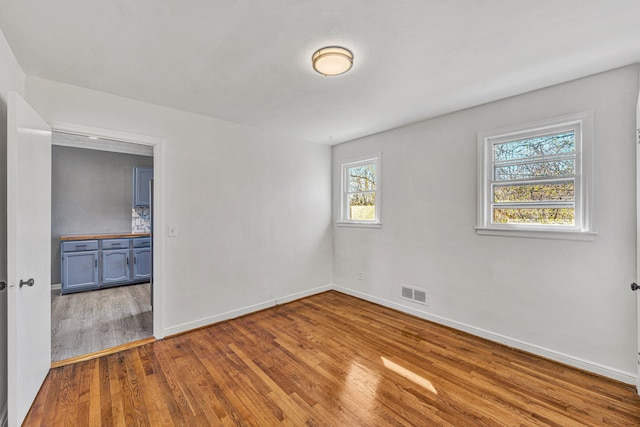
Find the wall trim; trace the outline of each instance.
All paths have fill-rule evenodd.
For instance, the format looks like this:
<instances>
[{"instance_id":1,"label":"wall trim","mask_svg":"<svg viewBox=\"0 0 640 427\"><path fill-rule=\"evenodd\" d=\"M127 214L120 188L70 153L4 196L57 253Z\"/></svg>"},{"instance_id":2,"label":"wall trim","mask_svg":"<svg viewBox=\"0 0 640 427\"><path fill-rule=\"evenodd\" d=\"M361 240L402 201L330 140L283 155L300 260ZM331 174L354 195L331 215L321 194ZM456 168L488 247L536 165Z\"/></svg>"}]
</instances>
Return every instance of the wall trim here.
<instances>
[{"instance_id":1,"label":"wall trim","mask_svg":"<svg viewBox=\"0 0 640 427\"><path fill-rule=\"evenodd\" d=\"M635 386L637 378L636 374L570 355L536 345L517 339L443 317L418 310L407 306L334 284L333 290L368 301L446 326L469 333L473 335L549 359L580 369L620 381Z\"/></svg>"},{"instance_id":2,"label":"wall trim","mask_svg":"<svg viewBox=\"0 0 640 427\"><path fill-rule=\"evenodd\" d=\"M153 146L162 142L162 138L119 131L115 130L64 122L52 121L48 123L50 124L52 131L73 136L96 138L88 143L84 138L52 141L52 145L56 145L105 151L149 156L153 156Z\"/></svg>"},{"instance_id":3,"label":"wall trim","mask_svg":"<svg viewBox=\"0 0 640 427\"><path fill-rule=\"evenodd\" d=\"M144 156L153 156L153 150L150 146L119 141L96 137L92 135L86 135L54 130L52 133L52 145L76 148L95 150ZM87 138L91 140L91 144L85 143Z\"/></svg>"},{"instance_id":4,"label":"wall trim","mask_svg":"<svg viewBox=\"0 0 640 427\"><path fill-rule=\"evenodd\" d=\"M304 291L286 295L267 300L262 302L247 306L216 315L207 317L191 322L184 323L166 328L164 331L164 336L169 336L185 332L234 318L279 305L331 290L335 287L331 285L325 285Z\"/></svg>"}]
</instances>

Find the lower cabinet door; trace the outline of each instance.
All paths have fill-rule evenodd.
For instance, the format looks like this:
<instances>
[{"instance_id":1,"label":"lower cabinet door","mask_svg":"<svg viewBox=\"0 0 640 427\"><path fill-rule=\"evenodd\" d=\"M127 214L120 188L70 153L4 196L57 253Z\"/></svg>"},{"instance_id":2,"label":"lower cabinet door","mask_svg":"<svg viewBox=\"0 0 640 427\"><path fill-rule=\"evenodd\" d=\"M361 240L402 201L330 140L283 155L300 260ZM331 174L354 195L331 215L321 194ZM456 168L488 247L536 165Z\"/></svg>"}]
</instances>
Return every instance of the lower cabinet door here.
<instances>
[{"instance_id":1,"label":"lower cabinet door","mask_svg":"<svg viewBox=\"0 0 640 427\"><path fill-rule=\"evenodd\" d=\"M147 247L148 248L141 248L133 249L133 275L132 280L139 281L150 280L151 274L151 261L152 257L151 248Z\"/></svg>"},{"instance_id":2,"label":"lower cabinet door","mask_svg":"<svg viewBox=\"0 0 640 427\"><path fill-rule=\"evenodd\" d=\"M130 280L129 249L119 249L115 250L102 250L102 287L125 283Z\"/></svg>"},{"instance_id":3,"label":"lower cabinet door","mask_svg":"<svg viewBox=\"0 0 640 427\"><path fill-rule=\"evenodd\" d=\"M62 260L62 282L61 293L64 294L81 291L91 290L99 288L98 273L98 251L86 251L82 252L71 252L63 253Z\"/></svg>"}]
</instances>

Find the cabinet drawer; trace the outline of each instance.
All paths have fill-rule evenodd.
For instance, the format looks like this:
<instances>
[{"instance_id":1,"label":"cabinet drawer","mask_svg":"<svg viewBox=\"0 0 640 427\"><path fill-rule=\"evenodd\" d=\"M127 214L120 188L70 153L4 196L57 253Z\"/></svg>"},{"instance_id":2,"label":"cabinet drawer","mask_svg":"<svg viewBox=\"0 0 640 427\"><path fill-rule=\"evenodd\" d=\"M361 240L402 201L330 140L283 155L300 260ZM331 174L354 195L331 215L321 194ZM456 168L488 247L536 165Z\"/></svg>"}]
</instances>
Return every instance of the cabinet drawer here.
<instances>
[{"instance_id":1,"label":"cabinet drawer","mask_svg":"<svg viewBox=\"0 0 640 427\"><path fill-rule=\"evenodd\" d=\"M129 245L130 239L106 239L102 241L102 249L128 249Z\"/></svg>"},{"instance_id":2,"label":"cabinet drawer","mask_svg":"<svg viewBox=\"0 0 640 427\"><path fill-rule=\"evenodd\" d=\"M62 252L72 252L83 251L98 250L98 240L86 240L84 241L68 241L62 243Z\"/></svg>"},{"instance_id":3,"label":"cabinet drawer","mask_svg":"<svg viewBox=\"0 0 640 427\"><path fill-rule=\"evenodd\" d=\"M150 247L150 240L149 236L144 238L134 238L132 239L133 243L133 247L135 248Z\"/></svg>"}]
</instances>

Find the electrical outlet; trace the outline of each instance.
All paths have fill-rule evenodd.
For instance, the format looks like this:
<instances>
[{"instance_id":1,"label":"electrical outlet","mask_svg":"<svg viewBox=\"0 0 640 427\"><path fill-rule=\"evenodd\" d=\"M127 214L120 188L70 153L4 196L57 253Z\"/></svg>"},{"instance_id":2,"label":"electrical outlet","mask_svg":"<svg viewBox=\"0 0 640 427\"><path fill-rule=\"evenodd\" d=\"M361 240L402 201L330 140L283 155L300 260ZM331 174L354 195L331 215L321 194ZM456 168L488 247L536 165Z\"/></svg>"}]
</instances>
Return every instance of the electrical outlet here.
<instances>
[{"instance_id":1,"label":"electrical outlet","mask_svg":"<svg viewBox=\"0 0 640 427\"><path fill-rule=\"evenodd\" d=\"M175 225L168 225L168 237L177 237L178 232L177 230L177 226Z\"/></svg>"},{"instance_id":2,"label":"electrical outlet","mask_svg":"<svg viewBox=\"0 0 640 427\"><path fill-rule=\"evenodd\" d=\"M357 271L357 279L360 280L364 280L364 272L362 271Z\"/></svg>"}]
</instances>

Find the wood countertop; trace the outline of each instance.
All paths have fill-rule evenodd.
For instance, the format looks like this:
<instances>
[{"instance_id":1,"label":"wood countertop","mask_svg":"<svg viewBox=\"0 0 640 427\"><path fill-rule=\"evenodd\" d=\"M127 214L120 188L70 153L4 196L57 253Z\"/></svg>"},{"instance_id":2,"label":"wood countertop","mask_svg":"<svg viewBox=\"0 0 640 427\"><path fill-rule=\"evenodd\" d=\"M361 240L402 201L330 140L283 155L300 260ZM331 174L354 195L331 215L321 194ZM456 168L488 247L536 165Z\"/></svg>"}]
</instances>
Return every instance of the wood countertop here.
<instances>
[{"instance_id":1,"label":"wood countertop","mask_svg":"<svg viewBox=\"0 0 640 427\"><path fill-rule=\"evenodd\" d=\"M63 241L91 240L98 239L96 240L107 239L125 238L146 237L150 237L150 233L138 233L124 232L122 233L110 233L96 234L74 235L64 235L60 236L60 240Z\"/></svg>"}]
</instances>

